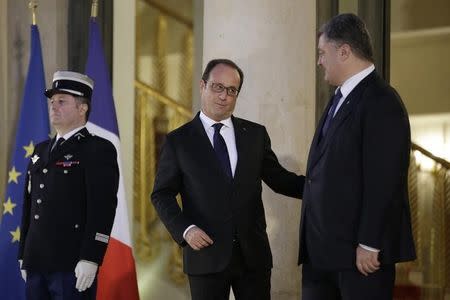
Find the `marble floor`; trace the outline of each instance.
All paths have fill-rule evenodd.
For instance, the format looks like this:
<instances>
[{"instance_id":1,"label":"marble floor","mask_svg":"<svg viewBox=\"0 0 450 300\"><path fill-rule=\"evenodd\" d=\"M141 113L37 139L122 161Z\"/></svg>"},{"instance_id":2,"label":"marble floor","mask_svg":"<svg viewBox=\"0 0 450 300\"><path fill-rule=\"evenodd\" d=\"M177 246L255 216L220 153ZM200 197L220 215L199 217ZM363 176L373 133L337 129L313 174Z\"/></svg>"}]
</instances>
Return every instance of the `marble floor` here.
<instances>
[{"instance_id":1,"label":"marble floor","mask_svg":"<svg viewBox=\"0 0 450 300\"><path fill-rule=\"evenodd\" d=\"M190 295L187 281L182 285L178 285L171 280L167 270L167 266L170 260L170 253L171 241L162 244L159 258L151 262L143 262L136 257L138 283L140 298L140 300L190 300ZM230 300L234 300L234 297L231 292Z\"/></svg>"},{"instance_id":2,"label":"marble floor","mask_svg":"<svg viewBox=\"0 0 450 300\"><path fill-rule=\"evenodd\" d=\"M190 298L189 289L187 283L180 286L173 282L168 275L167 268L170 258L170 241L161 246L161 249L159 258L151 262L144 262L136 258L137 268L138 286L139 288L140 300L189 300Z\"/></svg>"}]
</instances>

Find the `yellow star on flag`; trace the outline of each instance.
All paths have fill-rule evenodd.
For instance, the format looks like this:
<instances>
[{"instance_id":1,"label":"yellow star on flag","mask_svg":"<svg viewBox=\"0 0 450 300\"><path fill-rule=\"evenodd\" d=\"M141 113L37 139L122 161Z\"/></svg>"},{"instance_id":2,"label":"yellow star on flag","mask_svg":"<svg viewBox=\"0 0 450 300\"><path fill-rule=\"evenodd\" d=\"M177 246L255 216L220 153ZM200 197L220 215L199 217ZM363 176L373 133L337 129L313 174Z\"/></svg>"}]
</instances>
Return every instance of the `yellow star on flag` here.
<instances>
[{"instance_id":1,"label":"yellow star on flag","mask_svg":"<svg viewBox=\"0 0 450 300\"><path fill-rule=\"evenodd\" d=\"M23 173L16 171L14 165L11 170L11 171L8 172L9 176L8 183L12 182L16 182L14 183L18 184L18 179L17 181L18 177Z\"/></svg>"},{"instance_id":2,"label":"yellow star on flag","mask_svg":"<svg viewBox=\"0 0 450 300\"><path fill-rule=\"evenodd\" d=\"M10 231L10 233L12 236L13 237L11 242L13 243L15 242L19 242L20 240L20 229L18 225L15 231Z\"/></svg>"},{"instance_id":3,"label":"yellow star on flag","mask_svg":"<svg viewBox=\"0 0 450 300\"><path fill-rule=\"evenodd\" d=\"M7 201L4 204L3 202L4 209L3 214L10 213L12 216L13 214L13 210L15 206L16 208L16 204L12 202L10 196Z\"/></svg>"},{"instance_id":4,"label":"yellow star on flag","mask_svg":"<svg viewBox=\"0 0 450 300\"><path fill-rule=\"evenodd\" d=\"M34 146L33 141L30 141L30 144L27 146L23 146L24 150L26 151L25 158L27 158L31 156L33 154L34 150Z\"/></svg>"}]
</instances>

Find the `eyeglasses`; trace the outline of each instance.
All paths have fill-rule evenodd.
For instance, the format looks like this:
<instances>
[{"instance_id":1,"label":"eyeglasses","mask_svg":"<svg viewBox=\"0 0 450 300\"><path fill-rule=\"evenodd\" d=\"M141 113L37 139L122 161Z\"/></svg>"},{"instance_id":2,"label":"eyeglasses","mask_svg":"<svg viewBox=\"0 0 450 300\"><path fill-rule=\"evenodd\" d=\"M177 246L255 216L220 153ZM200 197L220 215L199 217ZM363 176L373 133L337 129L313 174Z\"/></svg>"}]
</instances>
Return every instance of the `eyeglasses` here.
<instances>
[{"instance_id":1,"label":"eyeglasses","mask_svg":"<svg viewBox=\"0 0 450 300\"><path fill-rule=\"evenodd\" d=\"M234 87L227 87L220 83L216 83L211 81L205 81L205 83L210 83L211 90L217 93L222 93L226 88L227 94L227 95L233 97L237 97L239 93L239 90Z\"/></svg>"}]
</instances>

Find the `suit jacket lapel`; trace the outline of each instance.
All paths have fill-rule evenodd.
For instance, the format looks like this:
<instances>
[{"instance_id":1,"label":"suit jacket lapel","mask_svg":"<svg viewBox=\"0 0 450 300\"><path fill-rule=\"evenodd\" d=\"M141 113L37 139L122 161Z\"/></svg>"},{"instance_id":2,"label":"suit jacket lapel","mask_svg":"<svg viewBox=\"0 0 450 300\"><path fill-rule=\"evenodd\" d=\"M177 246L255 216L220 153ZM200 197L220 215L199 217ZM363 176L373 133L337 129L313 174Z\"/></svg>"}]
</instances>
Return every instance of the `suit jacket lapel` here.
<instances>
[{"instance_id":1,"label":"suit jacket lapel","mask_svg":"<svg viewBox=\"0 0 450 300\"><path fill-rule=\"evenodd\" d=\"M235 171L234 176L234 182L238 181L242 173L242 169L245 168L245 163L250 160L244 158L248 155L247 150L249 149L248 144L252 141L248 141L250 136L247 133L247 129L242 123L239 119L232 116L232 120L234 128L235 138L237 153L237 162Z\"/></svg>"},{"instance_id":2,"label":"suit jacket lapel","mask_svg":"<svg viewBox=\"0 0 450 300\"><path fill-rule=\"evenodd\" d=\"M324 111L318 124L311 144L310 151L308 157L308 169L307 167L308 171L312 165L312 162L315 161L315 157L318 153L317 148L319 147L319 143L322 129L324 123L327 115L332 103L331 99L330 99Z\"/></svg>"},{"instance_id":3,"label":"suit jacket lapel","mask_svg":"<svg viewBox=\"0 0 450 300\"><path fill-rule=\"evenodd\" d=\"M375 79L377 73L374 71L361 81L350 93L346 98L342 104L338 111L334 117L331 123L327 133L314 149L312 147L311 151L315 150L311 157L311 161L308 165L308 170L315 166L315 165L319 160L334 137L336 131L352 111L355 106L361 99L361 94L369 82ZM320 136L322 127L318 127L316 131L314 140L319 138L317 137ZM329 108L329 105L322 116L322 125Z\"/></svg>"},{"instance_id":4,"label":"suit jacket lapel","mask_svg":"<svg viewBox=\"0 0 450 300\"><path fill-rule=\"evenodd\" d=\"M349 98L350 94L345 100L341 106L339 110L334 117L326 134L322 139L319 144L317 148L316 154L314 157L313 166L318 161L325 151L329 144L334 138L335 132L353 109L354 105L350 105L351 102L353 104L357 101L352 101Z\"/></svg>"}]
</instances>

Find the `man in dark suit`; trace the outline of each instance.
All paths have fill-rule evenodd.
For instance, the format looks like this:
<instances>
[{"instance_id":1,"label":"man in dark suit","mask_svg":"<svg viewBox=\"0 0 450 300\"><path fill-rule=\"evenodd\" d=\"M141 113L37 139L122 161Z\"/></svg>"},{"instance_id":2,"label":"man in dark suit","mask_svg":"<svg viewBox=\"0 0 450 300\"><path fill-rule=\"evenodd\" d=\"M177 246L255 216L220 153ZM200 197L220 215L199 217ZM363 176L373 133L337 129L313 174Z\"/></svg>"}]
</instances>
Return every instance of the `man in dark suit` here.
<instances>
[{"instance_id":1,"label":"man in dark suit","mask_svg":"<svg viewBox=\"0 0 450 300\"><path fill-rule=\"evenodd\" d=\"M89 113L93 82L88 76L79 73L64 71L59 71L54 74L52 89L46 90L45 94L49 99L49 110L50 120L57 133L56 137L36 145L34 152L28 167L24 197L20 244L18 257L21 264L23 278L26 282L26 291L27 299L53 299L64 300L95 299L96 291L96 278L98 267L102 262L107 247L116 209L119 172L115 147L107 140L90 134L85 127Z\"/></svg>"},{"instance_id":2,"label":"man in dark suit","mask_svg":"<svg viewBox=\"0 0 450 300\"><path fill-rule=\"evenodd\" d=\"M228 299L231 286L237 300L247 299L270 300L270 279L272 264L272 257L267 235L263 203L261 198L262 180L276 192L300 199L304 183L304 176L298 176L288 171L281 166L271 148L269 136L264 126L232 116L243 81L243 71L233 62L226 59L217 59L209 62L205 69L200 83L201 101L201 110L192 121L168 134L162 149L152 197L152 201L161 219L176 242L183 247L184 271L188 274L192 298L196 300ZM176 195L181 194L182 208L177 204Z\"/></svg>"},{"instance_id":3,"label":"man in dark suit","mask_svg":"<svg viewBox=\"0 0 450 300\"><path fill-rule=\"evenodd\" d=\"M342 14L333 18L321 28L318 45L319 53L318 63L324 70L326 81L337 88L319 123L310 149L302 207L299 263L303 263L302 300L336 299L355 300L364 299L391 300L395 277L395 263L416 259L411 227L407 183L410 148L410 130L407 112L397 92L376 73L373 62L371 41L364 23L354 14Z\"/></svg>"}]
</instances>

